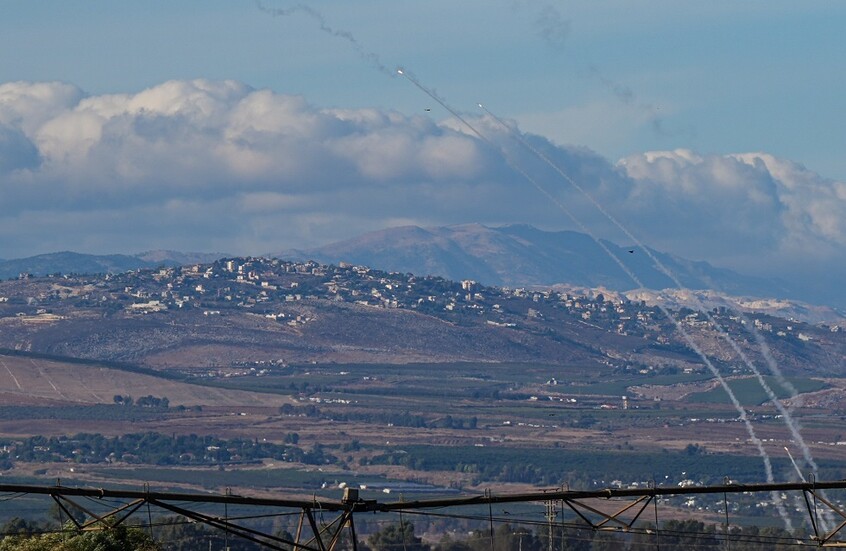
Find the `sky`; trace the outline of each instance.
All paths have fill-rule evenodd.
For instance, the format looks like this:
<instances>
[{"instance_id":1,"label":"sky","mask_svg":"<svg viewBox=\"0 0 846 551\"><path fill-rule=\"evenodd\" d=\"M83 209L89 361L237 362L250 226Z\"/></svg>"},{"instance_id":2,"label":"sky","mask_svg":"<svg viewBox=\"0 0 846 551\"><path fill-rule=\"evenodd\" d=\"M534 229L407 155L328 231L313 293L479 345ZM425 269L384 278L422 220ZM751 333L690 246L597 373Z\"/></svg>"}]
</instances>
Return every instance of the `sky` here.
<instances>
[{"instance_id":1,"label":"sky","mask_svg":"<svg viewBox=\"0 0 846 551\"><path fill-rule=\"evenodd\" d=\"M843 125L846 108L846 41L842 40L846 3L807 1L630 1L534 2L516 0L307 2L214 0L177 2L41 1L4 0L0 24L0 232L0 259L67 250L90 253L134 253L154 249L251 254L317 246L372 230L399 225L531 223L548 230L586 228L600 236L627 245L630 237L609 221L610 215L647 246L756 275L835 282L846 266L846 162ZM541 152L579 185L576 189L531 151ZM526 179L525 174L557 199L553 202ZM476 107L480 102L507 125ZM577 224L563 210L579 214Z\"/></svg>"}]
</instances>

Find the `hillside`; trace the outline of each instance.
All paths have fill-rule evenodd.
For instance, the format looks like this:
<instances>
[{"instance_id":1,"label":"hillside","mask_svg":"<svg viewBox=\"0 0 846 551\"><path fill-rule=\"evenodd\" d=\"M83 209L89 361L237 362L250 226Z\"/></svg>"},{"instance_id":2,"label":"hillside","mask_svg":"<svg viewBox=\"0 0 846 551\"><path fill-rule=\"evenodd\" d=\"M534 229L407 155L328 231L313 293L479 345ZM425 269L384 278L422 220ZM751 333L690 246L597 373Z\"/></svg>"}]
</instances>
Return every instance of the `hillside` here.
<instances>
[{"instance_id":1,"label":"hillside","mask_svg":"<svg viewBox=\"0 0 846 551\"><path fill-rule=\"evenodd\" d=\"M843 399L846 334L835 326L809 324L761 314L740 315L721 305L708 316L682 306L669 318L659 307L596 291L511 289L341 264L336 266L258 258L229 258L210 263L104 275L30 277L0 282L0 435L7 450L4 476L72 477L89 485L147 483L156 486L176 484L193 490L243 488L328 495L344 483L392 485L413 480L432 488L483 488L495 485L593 487L616 479L630 483L663 477L664 483L762 480L761 462L737 413L678 328L682 329L728 381L770 453L779 479L789 477L794 470L781 451L795 443L747 364L722 341L712 319L731 335L745 356L765 370L756 336L762 337L791 385L768 376L768 384L793 407L826 477L835 478L843 465L838 443L846 407ZM170 407L148 406L149 400L167 397Z\"/></svg>"},{"instance_id":2,"label":"hillside","mask_svg":"<svg viewBox=\"0 0 846 551\"><path fill-rule=\"evenodd\" d=\"M106 365L86 362L69 362L28 355L0 354L0 393L3 405L25 405L63 404L86 405L99 404L112 405L116 394L138 397L147 395L166 396L172 405L228 406L249 405L278 406L285 401L276 396L236 390L214 388L168 379L148 373L130 371Z\"/></svg>"},{"instance_id":3,"label":"hillside","mask_svg":"<svg viewBox=\"0 0 846 551\"><path fill-rule=\"evenodd\" d=\"M70 357L127 362L156 368L215 373L245 365L323 363L493 362L529 362L596 371L703 369L702 360L691 350L671 319L659 308L640 302L558 291L532 291L485 286L471 281L455 282L437 277L385 272L352 265L331 266L256 258L227 259L210 264L96 276L32 278L0 282L0 347ZM762 361L749 326L754 322L784 369L793 373L841 374L846 340L838 328L755 314L744 320L723 306L711 314L753 360ZM747 370L736 353L722 343L717 330L702 314L682 309L674 316L712 361L732 374Z\"/></svg>"}]
</instances>

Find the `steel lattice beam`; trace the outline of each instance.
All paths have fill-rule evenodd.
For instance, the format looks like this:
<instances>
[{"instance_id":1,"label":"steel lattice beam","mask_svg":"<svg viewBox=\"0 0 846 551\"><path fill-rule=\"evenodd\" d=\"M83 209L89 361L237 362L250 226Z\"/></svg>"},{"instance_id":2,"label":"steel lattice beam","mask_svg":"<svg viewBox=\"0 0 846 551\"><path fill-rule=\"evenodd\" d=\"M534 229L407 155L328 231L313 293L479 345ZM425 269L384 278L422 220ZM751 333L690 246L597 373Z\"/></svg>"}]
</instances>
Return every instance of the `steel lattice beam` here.
<instances>
[{"instance_id":1,"label":"steel lattice beam","mask_svg":"<svg viewBox=\"0 0 846 551\"><path fill-rule=\"evenodd\" d=\"M421 511L440 508L529 502L560 502L574 511L592 530L603 530L613 526L623 530L630 530L646 508L660 497L720 494L790 492L802 492L813 533L811 540L821 547L846 547L846 543L835 539L846 526L846 512L822 494L824 490L846 489L846 480L839 481L753 484L731 484L691 487L610 488L598 490L570 490L558 489L534 492L497 494L487 491L482 495L410 501L383 502L358 499L357 494L348 499L336 500L263 498L230 494L202 494L78 487L0 484L0 493L40 495L50 496L68 517L74 519L68 506L81 510L91 518L83 523L73 520L77 531L107 529L125 521L145 504L173 513L277 550L293 548L297 551L334 551L343 530L348 529L356 548L354 516L357 512L383 513ZM294 542L232 522L228 519L191 510L185 504L216 504L298 509L300 517ZM104 514L96 514L76 503L72 498L85 498L130 500ZM818 520L818 502L830 513L841 519L833 529L824 528ZM338 513L336 518L326 525L318 526L314 511ZM597 500L616 501L615 508L610 513L597 506ZM307 523L312 537L303 544L303 528Z\"/></svg>"}]
</instances>

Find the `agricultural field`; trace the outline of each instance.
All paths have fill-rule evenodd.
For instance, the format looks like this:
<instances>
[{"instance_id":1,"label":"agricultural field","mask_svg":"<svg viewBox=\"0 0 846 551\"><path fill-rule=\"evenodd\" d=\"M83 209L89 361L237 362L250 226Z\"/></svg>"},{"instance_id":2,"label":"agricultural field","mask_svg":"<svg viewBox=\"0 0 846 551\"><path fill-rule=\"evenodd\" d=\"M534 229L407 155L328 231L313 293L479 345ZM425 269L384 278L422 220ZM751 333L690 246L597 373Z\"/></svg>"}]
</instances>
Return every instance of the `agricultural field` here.
<instances>
[{"instance_id":1,"label":"agricultural field","mask_svg":"<svg viewBox=\"0 0 846 551\"><path fill-rule=\"evenodd\" d=\"M582 368L519 363L313 364L276 367L259 374L246 368L240 376L211 376L196 372L161 372L120 365L19 354L0 356L0 381L6 402L0 408L0 436L6 437L5 476L33 479L73 479L87 485L136 485L204 491L243 487L244 491L336 496L344 484L360 485L376 495L393 487L404 494L546 487L588 488L635 484L716 483L726 478L759 483L763 476L761 461L732 405L710 397L725 394L703 373L638 376L626 373L600 375ZM810 401L794 411L819 462L819 476L832 480L846 476L840 445L840 417L814 406L813 397L840 389L838 379L791 378L790 383ZM783 447L796 448L790 433L771 404L759 399L749 378L732 378L729 384L744 402L780 480L794 480L797 475ZM155 456L140 455L127 446L142 436L162 449ZM216 439L201 449L187 445L196 437ZM55 443L26 440L34 436L54 436ZM109 446L118 453L108 460Z\"/></svg>"},{"instance_id":2,"label":"agricultural field","mask_svg":"<svg viewBox=\"0 0 846 551\"><path fill-rule=\"evenodd\" d=\"M782 382L773 377L764 377L765 384L772 390L774 396L781 400L791 397L791 385L799 394L814 393L831 387L823 380L788 378ZM752 377L731 378L726 382L740 403L746 406L755 406L763 404L771 399L771 398L757 379ZM722 388L716 387L707 391L690 394L687 399L692 402L709 403L721 403L726 404L730 403L728 395Z\"/></svg>"}]
</instances>

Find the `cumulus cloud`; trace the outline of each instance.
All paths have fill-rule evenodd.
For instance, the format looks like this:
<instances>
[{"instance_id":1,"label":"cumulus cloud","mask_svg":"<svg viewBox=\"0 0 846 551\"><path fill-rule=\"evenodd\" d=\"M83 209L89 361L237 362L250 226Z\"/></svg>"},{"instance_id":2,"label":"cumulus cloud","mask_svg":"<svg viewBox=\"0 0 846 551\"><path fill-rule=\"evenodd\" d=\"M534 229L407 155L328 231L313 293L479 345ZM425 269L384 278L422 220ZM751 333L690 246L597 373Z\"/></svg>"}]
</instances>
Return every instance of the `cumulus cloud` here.
<instances>
[{"instance_id":1,"label":"cumulus cloud","mask_svg":"<svg viewBox=\"0 0 846 551\"><path fill-rule=\"evenodd\" d=\"M701 157L688 151L651 152L626 158L618 164L632 180L627 197L629 207L660 224L653 228L655 239L663 242L682 241L686 243L692 257L702 256L712 258L723 255L743 255L777 248L786 236L787 227L774 223L779 220L783 206L778 193L777 183L769 171L745 163L731 156L715 156ZM732 247L726 247L725 243L733 243Z\"/></svg>"},{"instance_id":2,"label":"cumulus cloud","mask_svg":"<svg viewBox=\"0 0 846 551\"><path fill-rule=\"evenodd\" d=\"M35 168L40 162L38 149L26 136L21 130L12 126L0 124L0 175L9 172L20 169L31 168Z\"/></svg>"},{"instance_id":3,"label":"cumulus cloud","mask_svg":"<svg viewBox=\"0 0 846 551\"><path fill-rule=\"evenodd\" d=\"M12 82L0 85L0 123L20 127L24 133L31 134L41 125L78 104L84 93L76 86L57 82L43 83Z\"/></svg>"},{"instance_id":4,"label":"cumulus cloud","mask_svg":"<svg viewBox=\"0 0 846 551\"><path fill-rule=\"evenodd\" d=\"M652 236L652 240L689 257L701 257L748 270L769 273L803 272L808 276L812 270L840 269L844 264L844 246L846 242L846 183L825 178L797 163L762 153L718 155L700 155L687 150L642 153L621 160L618 165L630 182L626 197L633 211L647 219L639 224ZM687 243L690 252L685 254L680 243Z\"/></svg>"},{"instance_id":5,"label":"cumulus cloud","mask_svg":"<svg viewBox=\"0 0 846 551\"><path fill-rule=\"evenodd\" d=\"M32 218L39 212L53 223L78 212L103 223L106 235L118 236L111 213L126 210L165 219L158 228L171 228L174 241L193 236L193 248L208 249L205 239L217 239L212 233L228 232L233 246L245 246L251 254L288 246L317 245L309 236L327 239L380 227L381 221L413 218L437 223L462 221L442 213L475 208L477 219L483 202L473 193L494 179L502 164L492 150L475 138L425 119L371 109L351 110L318 109L301 97L256 90L236 81L170 81L135 94L87 96L72 86L59 83L8 83L0 86L0 174L5 175L0 192L0 215L6 221ZM45 252L37 237L39 225L27 225L15 247L7 241L2 256ZM155 242L141 248L164 245L161 230L146 234ZM104 248L127 250L125 242L117 240ZM209 228L196 224L205 216L215 221ZM343 219L353 226L341 229L337 222Z\"/></svg>"},{"instance_id":6,"label":"cumulus cloud","mask_svg":"<svg viewBox=\"0 0 846 551\"><path fill-rule=\"evenodd\" d=\"M481 140L451 119L437 123L428 118L374 109L320 109L301 97L253 89L237 81L171 81L137 93L91 96L68 84L15 82L0 85L0 227L5 237L0 256L7 258L64 249L92 252L129 252L157 248L184 249L253 254L293 247L307 247L400 223L427 225L474 222L493 224L527 222L554 230L570 226L569 220L504 161L499 148L553 193L600 236L622 243L627 241L585 198L535 157L495 121L481 116L470 120L489 139ZM557 163L611 213L649 245L693 259L703 259L756 273L813 266L825 271L843 267L846 236L846 183L829 180L796 163L761 153L706 155L684 150L643 153L612 163L586 148L559 146L540 136L526 134L525 139Z\"/></svg>"}]
</instances>

